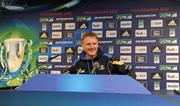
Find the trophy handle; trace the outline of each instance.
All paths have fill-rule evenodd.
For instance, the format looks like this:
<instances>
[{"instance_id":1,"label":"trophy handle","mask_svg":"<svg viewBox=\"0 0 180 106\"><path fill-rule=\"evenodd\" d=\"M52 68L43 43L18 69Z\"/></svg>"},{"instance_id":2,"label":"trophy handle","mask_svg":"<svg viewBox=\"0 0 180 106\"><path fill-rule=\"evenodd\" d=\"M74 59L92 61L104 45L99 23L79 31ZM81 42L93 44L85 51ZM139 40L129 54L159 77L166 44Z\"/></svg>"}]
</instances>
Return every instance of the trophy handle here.
<instances>
[{"instance_id":1,"label":"trophy handle","mask_svg":"<svg viewBox=\"0 0 180 106\"><path fill-rule=\"evenodd\" d=\"M30 72L28 68L29 64L30 65L32 58L32 50L31 45L32 47L32 41L31 40L27 42L27 51L28 55L27 53L27 59L24 60L24 63L21 70L22 75L23 75L28 78L30 78L29 73ZM25 50L25 52L26 52L26 51Z\"/></svg>"},{"instance_id":2,"label":"trophy handle","mask_svg":"<svg viewBox=\"0 0 180 106\"><path fill-rule=\"evenodd\" d=\"M0 47L0 62L3 69L5 66L3 60L4 62L3 56L4 46L1 42Z\"/></svg>"},{"instance_id":3,"label":"trophy handle","mask_svg":"<svg viewBox=\"0 0 180 106\"><path fill-rule=\"evenodd\" d=\"M5 61L3 56L4 52L4 46L1 42L0 49L0 62L3 69L3 73L1 77L0 76L0 80L4 78L8 71L7 68L7 62Z\"/></svg>"}]
</instances>

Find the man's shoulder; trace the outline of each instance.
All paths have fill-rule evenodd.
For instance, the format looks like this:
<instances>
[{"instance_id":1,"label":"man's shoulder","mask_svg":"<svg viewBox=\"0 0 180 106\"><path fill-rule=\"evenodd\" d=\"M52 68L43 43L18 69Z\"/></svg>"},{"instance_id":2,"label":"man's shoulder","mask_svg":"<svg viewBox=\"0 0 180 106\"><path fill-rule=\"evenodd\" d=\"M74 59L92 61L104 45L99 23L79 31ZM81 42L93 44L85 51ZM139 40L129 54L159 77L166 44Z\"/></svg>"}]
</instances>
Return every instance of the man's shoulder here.
<instances>
[{"instance_id":1,"label":"man's shoulder","mask_svg":"<svg viewBox=\"0 0 180 106\"><path fill-rule=\"evenodd\" d=\"M103 57L112 58L112 55L107 53L103 53Z\"/></svg>"}]
</instances>

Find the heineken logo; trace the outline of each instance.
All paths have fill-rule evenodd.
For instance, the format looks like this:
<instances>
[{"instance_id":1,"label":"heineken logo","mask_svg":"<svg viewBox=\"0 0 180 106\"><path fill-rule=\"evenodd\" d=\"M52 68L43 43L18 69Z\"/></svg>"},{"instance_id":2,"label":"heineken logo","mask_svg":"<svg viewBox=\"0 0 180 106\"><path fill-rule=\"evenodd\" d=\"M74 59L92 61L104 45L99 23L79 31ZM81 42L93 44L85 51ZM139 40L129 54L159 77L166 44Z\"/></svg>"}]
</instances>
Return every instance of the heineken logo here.
<instances>
[{"instance_id":1,"label":"heineken logo","mask_svg":"<svg viewBox=\"0 0 180 106\"><path fill-rule=\"evenodd\" d=\"M160 65L159 68L159 70L163 70L172 71L177 71L178 68L177 65Z\"/></svg>"}]
</instances>

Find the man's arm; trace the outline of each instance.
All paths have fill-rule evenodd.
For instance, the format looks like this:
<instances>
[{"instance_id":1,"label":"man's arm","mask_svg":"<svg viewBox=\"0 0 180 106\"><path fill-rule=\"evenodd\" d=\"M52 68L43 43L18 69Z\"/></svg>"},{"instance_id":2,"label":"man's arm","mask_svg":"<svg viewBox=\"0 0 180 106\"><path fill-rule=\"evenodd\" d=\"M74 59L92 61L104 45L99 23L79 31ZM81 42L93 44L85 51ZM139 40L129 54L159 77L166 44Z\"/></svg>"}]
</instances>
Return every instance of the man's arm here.
<instances>
[{"instance_id":1,"label":"man's arm","mask_svg":"<svg viewBox=\"0 0 180 106\"><path fill-rule=\"evenodd\" d=\"M125 63L119 60L114 56L112 56L111 61L112 61L111 66L112 75L113 74L124 75L128 75L132 77L132 78L136 78L136 76L134 72L131 71L133 71L131 66L126 65Z\"/></svg>"},{"instance_id":2,"label":"man's arm","mask_svg":"<svg viewBox=\"0 0 180 106\"><path fill-rule=\"evenodd\" d=\"M68 70L63 73L65 74L76 74L77 73L76 66L72 65L71 67L67 69Z\"/></svg>"}]
</instances>

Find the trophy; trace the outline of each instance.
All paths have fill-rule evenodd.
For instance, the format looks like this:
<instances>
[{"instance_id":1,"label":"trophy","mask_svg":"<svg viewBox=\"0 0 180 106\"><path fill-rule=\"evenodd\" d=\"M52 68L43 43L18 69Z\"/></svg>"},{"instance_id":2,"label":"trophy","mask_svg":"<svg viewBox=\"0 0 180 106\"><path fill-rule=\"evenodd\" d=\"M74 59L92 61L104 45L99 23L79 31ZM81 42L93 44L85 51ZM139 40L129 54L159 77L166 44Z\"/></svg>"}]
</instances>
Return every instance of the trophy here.
<instances>
[{"instance_id":1,"label":"trophy","mask_svg":"<svg viewBox=\"0 0 180 106\"><path fill-rule=\"evenodd\" d=\"M21 85L23 82L26 76L30 76L28 74L29 71L28 68L30 64L32 57L32 51L31 49L32 43L31 39L30 41L25 40L27 39L19 38L9 38L11 39L4 40L4 42L0 44L0 63L1 67L0 72L0 81L5 83L6 86Z\"/></svg>"}]
</instances>

